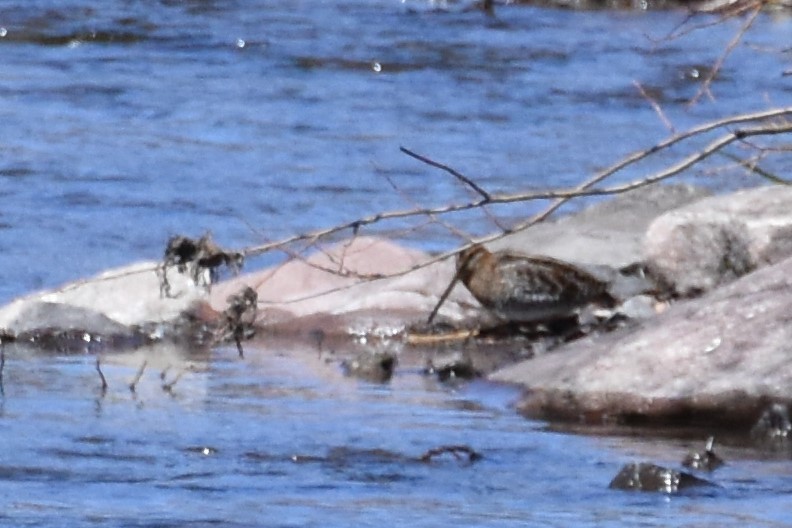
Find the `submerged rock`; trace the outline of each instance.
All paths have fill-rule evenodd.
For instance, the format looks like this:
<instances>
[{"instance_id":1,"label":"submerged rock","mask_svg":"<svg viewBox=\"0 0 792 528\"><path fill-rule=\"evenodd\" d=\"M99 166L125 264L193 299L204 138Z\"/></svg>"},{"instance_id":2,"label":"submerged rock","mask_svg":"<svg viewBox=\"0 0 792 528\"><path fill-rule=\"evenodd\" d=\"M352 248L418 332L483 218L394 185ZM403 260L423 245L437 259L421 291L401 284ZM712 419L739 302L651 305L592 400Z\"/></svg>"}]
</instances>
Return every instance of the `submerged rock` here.
<instances>
[{"instance_id":1,"label":"submerged rock","mask_svg":"<svg viewBox=\"0 0 792 528\"><path fill-rule=\"evenodd\" d=\"M714 484L691 474L650 463L632 463L624 466L609 484L609 488L624 490L658 492L670 494L676 493L687 488L706 486L714 486Z\"/></svg>"},{"instance_id":2,"label":"submerged rock","mask_svg":"<svg viewBox=\"0 0 792 528\"><path fill-rule=\"evenodd\" d=\"M367 381L371 381L377 383L384 383L390 380L394 374L395 368L398 362L396 355L392 353L386 352L363 351L357 354L354 358L343 361L341 365L347 375L356 377Z\"/></svg>"},{"instance_id":3,"label":"submerged rock","mask_svg":"<svg viewBox=\"0 0 792 528\"><path fill-rule=\"evenodd\" d=\"M436 375L440 381L459 380L468 380L482 375L475 367L473 360L469 354L463 351L455 351L444 354L439 354L429 360L426 369L427 374Z\"/></svg>"},{"instance_id":4,"label":"submerged rock","mask_svg":"<svg viewBox=\"0 0 792 528\"><path fill-rule=\"evenodd\" d=\"M694 469L706 471L713 471L725 464L724 460L714 452L714 437L710 437L706 442L705 449L701 452L693 452L688 454L683 460L682 464L687 467Z\"/></svg>"}]
</instances>

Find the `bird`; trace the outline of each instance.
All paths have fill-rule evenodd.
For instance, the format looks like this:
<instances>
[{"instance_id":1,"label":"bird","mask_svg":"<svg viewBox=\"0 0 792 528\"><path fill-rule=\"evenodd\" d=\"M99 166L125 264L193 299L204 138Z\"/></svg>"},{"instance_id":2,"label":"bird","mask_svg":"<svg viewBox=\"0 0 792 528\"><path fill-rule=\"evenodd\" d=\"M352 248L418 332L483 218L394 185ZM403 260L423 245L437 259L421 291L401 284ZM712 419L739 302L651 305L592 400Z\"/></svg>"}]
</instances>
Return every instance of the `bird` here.
<instances>
[{"instance_id":1,"label":"bird","mask_svg":"<svg viewBox=\"0 0 792 528\"><path fill-rule=\"evenodd\" d=\"M617 304L616 299L608 292L607 283L572 264L546 256L532 256L509 251L491 252L480 244L475 244L458 253L455 275L430 315L427 322L431 323L440 307L458 281L462 282L481 305L488 309L498 318L509 323L536 323L552 321L571 317L582 307L593 304L611 308Z\"/></svg>"}]
</instances>

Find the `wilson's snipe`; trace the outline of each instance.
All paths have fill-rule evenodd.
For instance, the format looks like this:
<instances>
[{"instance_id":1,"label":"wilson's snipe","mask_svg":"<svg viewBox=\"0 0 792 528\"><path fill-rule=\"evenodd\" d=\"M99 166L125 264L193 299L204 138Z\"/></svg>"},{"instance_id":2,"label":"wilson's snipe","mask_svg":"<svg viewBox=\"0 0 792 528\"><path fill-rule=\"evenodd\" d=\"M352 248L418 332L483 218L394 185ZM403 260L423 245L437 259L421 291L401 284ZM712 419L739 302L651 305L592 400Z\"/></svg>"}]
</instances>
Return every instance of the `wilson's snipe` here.
<instances>
[{"instance_id":1,"label":"wilson's snipe","mask_svg":"<svg viewBox=\"0 0 792 528\"><path fill-rule=\"evenodd\" d=\"M608 292L605 283L592 275L568 263L544 256L530 256L504 251L492 253L479 244L460 252L457 258L456 273L429 318L430 324L440 306L453 288L460 279L477 300L502 320L517 323L545 322L571 317L577 309L590 304L596 304L611 307L615 305L615 300Z\"/></svg>"}]
</instances>

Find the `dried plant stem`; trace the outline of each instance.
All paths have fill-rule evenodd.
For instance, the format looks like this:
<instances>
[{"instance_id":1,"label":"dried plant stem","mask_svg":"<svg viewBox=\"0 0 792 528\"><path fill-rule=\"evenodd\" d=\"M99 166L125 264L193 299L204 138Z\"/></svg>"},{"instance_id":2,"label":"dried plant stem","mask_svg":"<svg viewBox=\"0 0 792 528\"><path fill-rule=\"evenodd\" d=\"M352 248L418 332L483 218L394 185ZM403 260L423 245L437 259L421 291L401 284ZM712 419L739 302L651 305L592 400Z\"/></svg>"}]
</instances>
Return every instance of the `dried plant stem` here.
<instances>
[{"instance_id":1,"label":"dried plant stem","mask_svg":"<svg viewBox=\"0 0 792 528\"><path fill-rule=\"evenodd\" d=\"M104 374L101 368L101 358L97 356L95 363L95 368L98 373L100 377L101 383L101 392L103 396L108 388L108 384Z\"/></svg>"},{"instance_id":2,"label":"dried plant stem","mask_svg":"<svg viewBox=\"0 0 792 528\"><path fill-rule=\"evenodd\" d=\"M136 387L142 376L147 366L147 362L148 361L144 360L133 378L129 384L129 388L132 393L136 393Z\"/></svg>"}]
</instances>

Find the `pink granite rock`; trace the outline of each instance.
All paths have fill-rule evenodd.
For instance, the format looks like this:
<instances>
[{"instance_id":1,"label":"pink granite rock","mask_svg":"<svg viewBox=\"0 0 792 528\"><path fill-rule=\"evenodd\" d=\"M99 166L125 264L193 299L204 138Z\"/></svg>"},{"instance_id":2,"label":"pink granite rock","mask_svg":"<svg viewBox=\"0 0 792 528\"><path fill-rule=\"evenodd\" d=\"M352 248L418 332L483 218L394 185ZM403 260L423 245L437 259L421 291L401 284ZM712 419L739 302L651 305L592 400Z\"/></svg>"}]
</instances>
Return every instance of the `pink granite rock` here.
<instances>
[{"instance_id":1,"label":"pink granite rock","mask_svg":"<svg viewBox=\"0 0 792 528\"><path fill-rule=\"evenodd\" d=\"M303 260L291 260L281 265L248 274L218 285L212 289L211 304L217 311L224 308L227 297L247 285L257 290L262 324L268 326L278 323L292 324L294 328L301 326L293 320L310 321L315 328L330 333L380 333L385 335L402 331L406 324L425 320L454 273L453 262L448 260L417 269L413 268L428 261L432 257L424 252L400 246L387 240L373 237L358 237L336 244ZM477 303L464 287L459 286L443 305L439 315L456 321L478 316Z\"/></svg>"}]
</instances>

